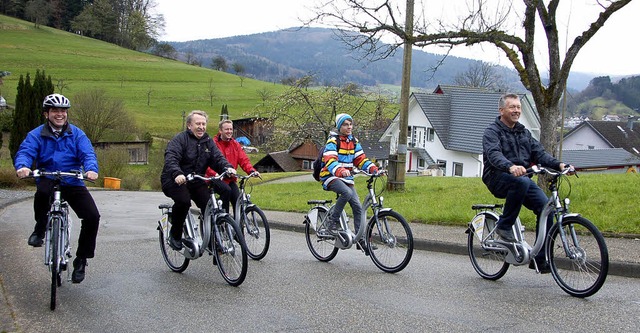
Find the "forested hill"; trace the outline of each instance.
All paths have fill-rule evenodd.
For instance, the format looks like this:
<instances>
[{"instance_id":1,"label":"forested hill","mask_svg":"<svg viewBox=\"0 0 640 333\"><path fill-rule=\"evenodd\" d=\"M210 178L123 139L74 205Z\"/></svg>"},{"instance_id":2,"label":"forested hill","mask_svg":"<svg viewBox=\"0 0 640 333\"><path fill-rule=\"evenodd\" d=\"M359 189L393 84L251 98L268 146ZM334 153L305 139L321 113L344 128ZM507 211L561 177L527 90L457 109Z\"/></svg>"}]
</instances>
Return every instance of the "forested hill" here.
<instances>
[{"instance_id":1,"label":"forested hill","mask_svg":"<svg viewBox=\"0 0 640 333\"><path fill-rule=\"evenodd\" d=\"M182 42L169 42L181 56L181 60L193 61L205 67L210 67L214 58L221 56L229 66L227 71L232 72L231 64L237 63L243 66L244 75L265 81L280 82L290 77L298 78L304 75L314 74L317 84L329 84L338 85L351 82L369 86L380 84L401 85L402 50L387 59L374 62L359 60L361 55L350 50L338 39L332 29L318 28L310 28L298 29L292 28L278 31L242 36ZM448 56L435 73L431 70L442 60L442 56L414 49L412 57L412 78L411 83L413 87L430 89L440 84L453 84L456 75L466 70L477 60ZM498 72L509 87L519 90L523 90L518 77L513 69L499 66ZM594 76L580 73L572 73L568 83L570 89L579 91L585 88Z\"/></svg>"}]
</instances>

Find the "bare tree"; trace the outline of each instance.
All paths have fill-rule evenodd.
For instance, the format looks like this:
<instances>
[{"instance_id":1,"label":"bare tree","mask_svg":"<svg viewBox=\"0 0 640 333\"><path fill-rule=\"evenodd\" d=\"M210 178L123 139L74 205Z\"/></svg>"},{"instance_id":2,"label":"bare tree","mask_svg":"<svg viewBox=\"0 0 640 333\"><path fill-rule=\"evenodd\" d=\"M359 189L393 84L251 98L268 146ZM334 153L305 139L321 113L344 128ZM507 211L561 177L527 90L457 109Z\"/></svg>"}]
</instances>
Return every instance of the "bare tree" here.
<instances>
[{"instance_id":1,"label":"bare tree","mask_svg":"<svg viewBox=\"0 0 640 333\"><path fill-rule=\"evenodd\" d=\"M92 89L94 90L83 91L77 94L73 100L73 107L70 114L72 122L82 128L92 142L98 142L105 137L105 133L109 132L124 139L123 137L135 132L135 126L133 117L128 114L125 110L123 101L111 98L107 96L105 91L100 89Z\"/></svg>"},{"instance_id":2,"label":"bare tree","mask_svg":"<svg viewBox=\"0 0 640 333\"><path fill-rule=\"evenodd\" d=\"M385 104L380 103L376 98L369 100L364 96L353 96L353 87L325 87L317 89L308 90L303 86L295 85L276 98L271 99L272 103L267 106L266 116L273 122L274 133L270 138L269 149L273 151L285 149L294 141L299 140L310 139L318 143L324 143L329 135L330 131L334 129L335 116L340 113L348 113L354 117L356 126L356 132L361 132L371 127L376 121L376 117L383 113L385 117L391 117L392 110L384 110Z\"/></svg>"},{"instance_id":3,"label":"bare tree","mask_svg":"<svg viewBox=\"0 0 640 333\"><path fill-rule=\"evenodd\" d=\"M216 56L212 59L211 68L219 71L226 71L228 67L227 63L224 57L223 57L219 55L217 56Z\"/></svg>"},{"instance_id":4,"label":"bare tree","mask_svg":"<svg viewBox=\"0 0 640 333\"><path fill-rule=\"evenodd\" d=\"M319 22L333 26L346 32L359 31L361 35L343 34L343 39L350 47L363 49L373 58L382 59L392 54L407 41L415 46L422 47L437 45L449 47L491 44L505 55L517 72L524 87L531 92L541 119L541 141L548 151L555 153L557 145L555 133L559 119L560 111L559 105L573 62L581 49L592 38L614 13L626 6L632 0L591 0L601 9L596 19L583 31L574 38L563 55L560 51L558 25L557 20L559 0L531 0L496 2L497 1L478 0L470 4L468 11L456 22L428 22L423 19L414 19L414 34L407 35L401 19L403 9L395 1L389 0L366 1L362 0L335 0L316 6L316 16L309 22ZM542 40L546 39L547 62L548 81L543 80L536 56L536 47ZM394 37L396 42L386 46L379 43L380 39L389 36Z\"/></svg>"},{"instance_id":5,"label":"bare tree","mask_svg":"<svg viewBox=\"0 0 640 333\"><path fill-rule=\"evenodd\" d=\"M215 92L215 88L213 82L213 78L209 78L208 92L208 96L210 100L210 106L213 106L213 101L216 96Z\"/></svg>"},{"instance_id":6,"label":"bare tree","mask_svg":"<svg viewBox=\"0 0 640 333\"><path fill-rule=\"evenodd\" d=\"M245 67L241 64L237 62L235 62L232 64L232 68L236 75L239 77L241 85L240 83L241 88L243 86L243 82L245 78L243 75L245 71Z\"/></svg>"},{"instance_id":7,"label":"bare tree","mask_svg":"<svg viewBox=\"0 0 640 333\"><path fill-rule=\"evenodd\" d=\"M506 91L508 86L504 82L501 75L496 71L497 65L496 65L481 61L477 61L469 66L466 71L458 73L454 78L455 85L479 88L487 88L493 90L499 90Z\"/></svg>"}]
</instances>

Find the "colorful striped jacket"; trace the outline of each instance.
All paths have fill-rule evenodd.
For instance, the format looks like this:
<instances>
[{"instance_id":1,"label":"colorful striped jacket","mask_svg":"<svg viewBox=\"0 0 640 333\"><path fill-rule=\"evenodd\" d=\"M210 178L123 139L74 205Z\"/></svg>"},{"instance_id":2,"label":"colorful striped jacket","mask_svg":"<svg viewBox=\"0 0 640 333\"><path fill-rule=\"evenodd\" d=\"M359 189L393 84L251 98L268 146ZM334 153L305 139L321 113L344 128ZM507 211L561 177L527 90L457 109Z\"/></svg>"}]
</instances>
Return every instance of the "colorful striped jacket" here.
<instances>
[{"instance_id":1,"label":"colorful striped jacket","mask_svg":"<svg viewBox=\"0 0 640 333\"><path fill-rule=\"evenodd\" d=\"M353 176L350 176L342 178L337 176L344 169L351 171L355 166L356 168L369 171L369 168L374 165L366 156L357 138L352 135L346 136L331 132L325 146L323 157L324 166L320 173L320 180L323 184L323 188L327 190L327 185L338 178L348 184L354 184Z\"/></svg>"}]
</instances>

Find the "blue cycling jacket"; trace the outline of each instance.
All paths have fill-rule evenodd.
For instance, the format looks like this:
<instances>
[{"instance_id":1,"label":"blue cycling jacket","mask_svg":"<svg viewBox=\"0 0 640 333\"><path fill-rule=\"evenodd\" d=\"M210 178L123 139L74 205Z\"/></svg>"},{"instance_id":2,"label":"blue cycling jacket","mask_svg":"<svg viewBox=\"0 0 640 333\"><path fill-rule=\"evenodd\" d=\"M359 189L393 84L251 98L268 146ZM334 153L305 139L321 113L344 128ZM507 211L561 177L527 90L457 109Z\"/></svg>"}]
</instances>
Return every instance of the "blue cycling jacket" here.
<instances>
[{"instance_id":1,"label":"blue cycling jacket","mask_svg":"<svg viewBox=\"0 0 640 333\"><path fill-rule=\"evenodd\" d=\"M16 170L25 167L32 169L44 169L47 171L60 171L69 172L73 170L80 170L84 172L93 171L98 173L98 162L91 142L84 132L76 126L68 123L62 131L60 136L56 137L48 124L44 124L30 131L25 139L21 144L14 160L14 166ZM62 185L67 186L86 186L82 180L70 178L66 178L62 180Z\"/></svg>"}]
</instances>

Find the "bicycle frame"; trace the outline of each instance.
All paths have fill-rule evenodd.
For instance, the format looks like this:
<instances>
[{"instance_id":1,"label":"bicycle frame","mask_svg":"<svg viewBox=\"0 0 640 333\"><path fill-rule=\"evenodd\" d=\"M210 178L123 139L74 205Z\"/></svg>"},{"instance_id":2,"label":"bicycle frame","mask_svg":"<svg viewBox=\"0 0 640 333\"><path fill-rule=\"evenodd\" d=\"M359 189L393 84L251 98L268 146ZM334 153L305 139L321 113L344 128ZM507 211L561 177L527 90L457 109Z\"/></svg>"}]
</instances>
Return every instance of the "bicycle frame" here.
<instances>
[{"instance_id":1,"label":"bicycle frame","mask_svg":"<svg viewBox=\"0 0 640 333\"><path fill-rule=\"evenodd\" d=\"M70 234L71 230L71 219L68 213L68 203L61 199L61 194L58 183L54 185L53 201L49 212L45 236L45 260L44 264L51 270L52 265L58 265L58 267L65 267L68 263L67 259L71 257ZM51 253L52 236L54 228L58 229L60 237L59 236L57 249L61 249L60 253Z\"/></svg>"},{"instance_id":2,"label":"bicycle frame","mask_svg":"<svg viewBox=\"0 0 640 333\"><path fill-rule=\"evenodd\" d=\"M335 246L342 249L349 249L355 242L365 239L364 234L366 230L368 220L367 213L371 207L371 218L375 219L377 227L384 239L385 243L392 242L396 240L387 238L390 234L388 225L381 225L381 223L378 219L379 213L383 211L391 211L391 208L384 208L383 205L384 198L381 196L376 196L373 186L373 183L376 175L368 173L362 170L356 170L355 173L361 173L370 177L367 181L367 188L368 192L362 203L362 212L359 231L358 229L356 233L354 233L349 226L349 219L345 211L342 212L340 220L341 226L345 233L340 235L345 237L344 243L342 240L335 242ZM328 208L330 213L334 208L335 203Z\"/></svg>"},{"instance_id":3,"label":"bicycle frame","mask_svg":"<svg viewBox=\"0 0 640 333\"><path fill-rule=\"evenodd\" d=\"M539 173L546 172L555 177L550 180L549 187L551 194L540 215L538 221L538 230L533 247L528 244L524 239L522 232L524 229L519 218L517 218L513 228L514 235L518 241L515 245L499 240L486 240L495 232L495 228L486 238L481 239L485 245L486 249L497 250L504 249L508 250L508 254L505 260L508 264L519 265L528 264L532 258L544 250L547 239L547 223L549 223L549 216L553 216L554 223L559 225L560 233L564 249L569 258L573 255L567 245L565 231L561 226L564 218L570 216L580 216L580 214L568 212L569 204L569 199L565 198L563 206L558 193L557 181L560 175L566 174L566 172L554 173L549 170L536 167L532 169L532 173ZM494 217L496 221L500 218L494 209L494 211L485 210L478 214L490 214Z\"/></svg>"}]
</instances>

